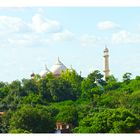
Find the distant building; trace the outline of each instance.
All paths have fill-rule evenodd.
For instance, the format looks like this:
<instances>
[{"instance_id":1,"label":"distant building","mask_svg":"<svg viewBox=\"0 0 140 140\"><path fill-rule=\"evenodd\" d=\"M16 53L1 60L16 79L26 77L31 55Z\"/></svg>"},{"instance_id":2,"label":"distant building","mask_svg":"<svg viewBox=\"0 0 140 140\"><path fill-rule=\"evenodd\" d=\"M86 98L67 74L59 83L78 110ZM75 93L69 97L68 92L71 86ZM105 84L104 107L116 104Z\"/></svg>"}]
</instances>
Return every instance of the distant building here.
<instances>
[{"instance_id":1,"label":"distant building","mask_svg":"<svg viewBox=\"0 0 140 140\"><path fill-rule=\"evenodd\" d=\"M4 115L5 112L0 112L0 116Z\"/></svg>"},{"instance_id":2,"label":"distant building","mask_svg":"<svg viewBox=\"0 0 140 140\"><path fill-rule=\"evenodd\" d=\"M62 122L57 122L56 125L56 133L71 133L72 125L73 124L70 124Z\"/></svg>"},{"instance_id":3,"label":"distant building","mask_svg":"<svg viewBox=\"0 0 140 140\"><path fill-rule=\"evenodd\" d=\"M54 76L58 76L63 72L61 71L66 71L67 67L60 61L59 56L56 63L56 64L52 66L50 70L47 68L47 65L45 65L45 69L43 70L41 70L40 74L39 72L40 77L44 78L48 73L52 73ZM34 78L35 74L33 72L31 75L31 78Z\"/></svg>"},{"instance_id":4,"label":"distant building","mask_svg":"<svg viewBox=\"0 0 140 140\"><path fill-rule=\"evenodd\" d=\"M45 64L45 69L41 70L40 74L39 72L40 77L43 77L41 78L45 77L48 73L52 73L54 76L58 76L63 72L61 71L66 71L68 68L60 61L59 56L56 62L50 69L51 70L48 69L46 65ZM104 66L104 69L103 69L105 80L106 80L109 75L110 70L109 69L109 51L107 47L105 47L104 52L104 56L103 54L104 60L104 64L103 62ZM31 75L31 78L34 78L35 74L33 72ZM81 76L81 72L80 70L80 74Z\"/></svg>"},{"instance_id":5,"label":"distant building","mask_svg":"<svg viewBox=\"0 0 140 140\"><path fill-rule=\"evenodd\" d=\"M59 60L59 56L56 63L56 64L52 66L50 70L53 74L53 75L58 76L63 72L61 71L66 71L67 67Z\"/></svg>"},{"instance_id":6,"label":"distant building","mask_svg":"<svg viewBox=\"0 0 140 140\"><path fill-rule=\"evenodd\" d=\"M47 67L47 65L45 65L45 70L42 70L39 74L42 78L45 77L49 72L50 74L50 71Z\"/></svg>"},{"instance_id":7,"label":"distant building","mask_svg":"<svg viewBox=\"0 0 140 140\"><path fill-rule=\"evenodd\" d=\"M139 130L135 130L134 134L135 133L140 133L140 128Z\"/></svg>"}]
</instances>

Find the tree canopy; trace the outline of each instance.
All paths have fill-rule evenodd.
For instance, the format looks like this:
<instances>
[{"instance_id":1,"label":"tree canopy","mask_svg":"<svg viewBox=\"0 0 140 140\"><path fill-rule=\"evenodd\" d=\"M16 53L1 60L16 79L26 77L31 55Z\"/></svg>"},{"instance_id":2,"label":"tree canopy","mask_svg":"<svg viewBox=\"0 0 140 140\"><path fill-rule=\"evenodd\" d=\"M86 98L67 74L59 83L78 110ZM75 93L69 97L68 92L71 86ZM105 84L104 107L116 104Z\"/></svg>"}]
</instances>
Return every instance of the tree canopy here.
<instances>
[{"instance_id":1,"label":"tree canopy","mask_svg":"<svg viewBox=\"0 0 140 140\"><path fill-rule=\"evenodd\" d=\"M56 122L62 122L72 124L71 132L76 133L132 133L140 129L140 76L136 76L133 80L132 78L132 74L128 72L122 76L122 81L118 81L113 75L110 75L105 81L103 75L100 71L96 70L85 77L81 77L75 70L71 69L62 72L60 76L55 76L51 73L49 73L43 78L37 75L32 79L28 79L16 80L9 83L0 82L0 112L4 112L4 114L0 116L0 132L3 133L55 133L56 129Z\"/></svg>"}]
</instances>

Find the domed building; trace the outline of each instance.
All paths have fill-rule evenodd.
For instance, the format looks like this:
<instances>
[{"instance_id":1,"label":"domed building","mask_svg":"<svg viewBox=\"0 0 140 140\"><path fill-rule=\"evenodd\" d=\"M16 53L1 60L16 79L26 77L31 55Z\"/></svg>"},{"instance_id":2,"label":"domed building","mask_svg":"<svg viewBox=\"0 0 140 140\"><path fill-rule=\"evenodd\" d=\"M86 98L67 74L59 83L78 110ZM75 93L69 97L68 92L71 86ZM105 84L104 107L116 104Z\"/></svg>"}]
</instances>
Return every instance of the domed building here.
<instances>
[{"instance_id":1,"label":"domed building","mask_svg":"<svg viewBox=\"0 0 140 140\"><path fill-rule=\"evenodd\" d=\"M50 71L45 64L45 70L42 70L39 74L42 78L46 76L46 73L47 75Z\"/></svg>"},{"instance_id":2,"label":"domed building","mask_svg":"<svg viewBox=\"0 0 140 140\"><path fill-rule=\"evenodd\" d=\"M48 73L52 73L54 76L58 76L63 72L61 71L66 71L67 67L60 61L59 56L56 63L56 64L52 66L50 70L48 69L46 65L45 64L45 69L43 70L41 70L40 74L39 72L40 77L44 78ZM34 78L35 74L33 72L31 75L31 78Z\"/></svg>"},{"instance_id":3,"label":"domed building","mask_svg":"<svg viewBox=\"0 0 140 140\"><path fill-rule=\"evenodd\" d=\"M60 75L62 71L66 71L67 67L60 61L59 56L56 63L56 64L52 66L50 70L53 74L53 75L58 76Z\"/></svg>"},{"instance_id":4,"label":"domed building","mask_svg":"<svg viewBox=\"0 0 140 140\"><path fill-rule=\"evenodd\" d=\"M45 70L42 70L39 74L42 78L46 76L48 73L52 73L54 76L58 76L63 72L65 72L68 68L60 61L59 56L56 63L56 64L53 65L50 70L46 67L48 66L45 66ZM104 71L104 75L105 81L110 74L109 63L109 49L105 46L104 52L102 53L104 53L103 58L104 56L104 62L103 64L104 68L103 73ZM35 77L35 73L32 73L31 76L31 78L34 78ZM71 69L73 68L69 69L69 70L73 70ZM80 74L81 76L81 72L80 70Z\"/></svg>"}]
</instances>

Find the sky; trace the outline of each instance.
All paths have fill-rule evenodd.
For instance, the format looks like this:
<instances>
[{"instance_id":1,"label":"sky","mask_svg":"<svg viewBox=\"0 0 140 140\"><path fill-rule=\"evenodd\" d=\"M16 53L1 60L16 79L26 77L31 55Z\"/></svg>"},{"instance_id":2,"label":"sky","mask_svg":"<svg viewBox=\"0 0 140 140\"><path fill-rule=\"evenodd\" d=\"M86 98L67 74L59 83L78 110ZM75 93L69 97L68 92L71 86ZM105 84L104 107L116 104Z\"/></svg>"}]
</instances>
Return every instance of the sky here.
<instances>
[{"instance_id":1,"label":"sky","mask_svg":"<svg viewBox=\"0 0 140 140\"><path fill-rule=\"evenodd\" d=\"M12 8L14 7L8 8L0 8L0 81L9 82L16 80L20 80L24 78L29 78L32 72L36 73L40 73L41 70L45 69L45 63L49 69L56 63L57 57L61 58L60 59L67 68L73 67L78 73L82 72L82 76L87 76L91 72L95 70L99 70L103 74L103 51L106 45L109 50L110 73L120 80L122 79L122 75L127 72L131 72L134 77L140 74L140 18L139 14L140 12L140 8L134 7L133 8L123 7L118 8L112 7L46 7Z\"/></svg>"}]
</instances>

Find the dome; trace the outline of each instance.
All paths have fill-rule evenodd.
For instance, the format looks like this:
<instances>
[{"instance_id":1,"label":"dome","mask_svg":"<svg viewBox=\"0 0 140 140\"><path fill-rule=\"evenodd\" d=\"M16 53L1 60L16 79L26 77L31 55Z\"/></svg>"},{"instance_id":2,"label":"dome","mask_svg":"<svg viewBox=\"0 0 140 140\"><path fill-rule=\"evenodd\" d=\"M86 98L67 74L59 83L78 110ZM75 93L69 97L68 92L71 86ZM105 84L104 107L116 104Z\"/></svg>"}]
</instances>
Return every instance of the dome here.
<instances>
[{"instance_id":1,"label":"dome","mask_svg":"<svg viewBox=\"0 0 140 140\"><path fill-rule=\"evenodd\" d=\"M50 72L46 65L45 66L45 70L43 70L38 74L42 77L45 77L47 73L48 74Z\"/></svg>"},{"instance_id":2,"label":"dome","mask_svg":"<svg viewBox=\"0 0 140 140\"><path fill-rule=\"evenodd\" d=\"M60 75L62 71L65 71L67 69L65 65L59 60L59 57L55 65L54 64L50 70L54 75Z\"/></svg>"},{"instance_id":3,"label":"dome","mask_svg":"<svg viewBox=\"0 0 140 140\"><path fill-rule=\"evenodd\" d=\"M34 78L35 74L33 73L30 75L32 77L30 78Z\"/></svg>"}]
</instances>

